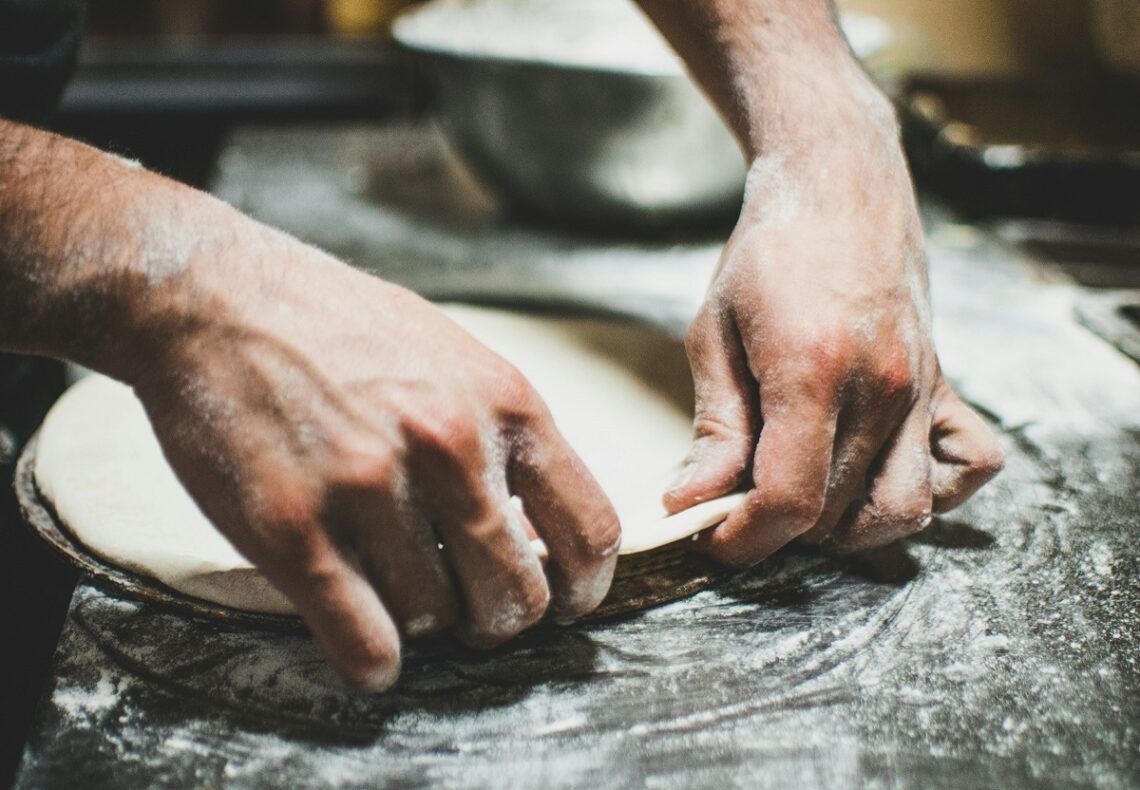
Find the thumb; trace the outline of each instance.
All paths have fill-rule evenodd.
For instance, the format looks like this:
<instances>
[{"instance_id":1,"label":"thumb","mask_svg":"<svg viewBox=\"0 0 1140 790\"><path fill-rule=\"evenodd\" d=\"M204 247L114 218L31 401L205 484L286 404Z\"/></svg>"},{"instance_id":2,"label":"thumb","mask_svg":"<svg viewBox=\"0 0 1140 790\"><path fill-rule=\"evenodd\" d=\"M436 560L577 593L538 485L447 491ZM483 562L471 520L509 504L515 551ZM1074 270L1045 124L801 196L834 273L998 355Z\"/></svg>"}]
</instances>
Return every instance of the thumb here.
<instances>
[{"instance_id":1,"label":"thumb","mask_svg":"<svg viewBox=\"0 0 1140 790\"><path fill-rule=\"evenodd\" d=\"M690 327L686 337L686 348L694 379L695 397L694 440L683 469L664 495L664 505L671 514L734 491L747 478L759 428L757 421L759 410L757 386L748 368L744 349L739 333L729 317L717 310L703 309Z\"/></svg>"}]
</instances>

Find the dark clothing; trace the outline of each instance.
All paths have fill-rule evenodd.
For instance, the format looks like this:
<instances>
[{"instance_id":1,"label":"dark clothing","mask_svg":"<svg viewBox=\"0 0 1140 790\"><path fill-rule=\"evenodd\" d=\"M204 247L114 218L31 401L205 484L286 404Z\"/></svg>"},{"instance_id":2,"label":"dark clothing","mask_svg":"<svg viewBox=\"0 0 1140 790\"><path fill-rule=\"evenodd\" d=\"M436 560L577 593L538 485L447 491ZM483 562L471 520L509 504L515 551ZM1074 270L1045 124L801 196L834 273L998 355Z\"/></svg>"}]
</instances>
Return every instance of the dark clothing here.
<instances>
[{"instance_id":1,"label":"dark clothing","mask_svg":"<svg viewBox=\"0 0 1140 790\"><path fill-rule=\"evenodd\" d=\"M73 69L82 30L85 6L83 0L0 0L0 118L37 122L45 120L56 104ZM14 453L41 416L43 394L39 385L45 375L54 381L57 362L0 353L0 485L6 485Z\"/></svg>"},{"instance_id":2,"label":"dark clothing","mask_svg":"<svg viewBox=\"0 0 1140 790\"><path fill-rule=\"evenodd\" d=\"M74 67L85 15L85 0L0 0L0 118L35 122L45 120L54 108ZM41 411L38 403L43 397L38 387L33 385L58 367L57 363L20 356L0 353L0 485L6 484L15 449L27 437ZM54 371L46 376L54 380Z\"/></svg>"},{"instance_id":3,"label":"dark clothing","mask_svg":"<svg viewBox=\"0 0 1140 790\"><path fill-rule=\"evenodd\" d=\"M73 69L82 29L85 8L83 0L0 0L0 118L35 122L45 120L55 106ZM16 452L41 417L45 399L58 387L58 362L0 353L0 486L7 487Z\"/></svg>"},{"instance_id":4,"label":"dark clothing","mask_svg":"<svg viewBox=\"0 0 1140 790\"><path fill-rule=\"evenodd\" d=\"M3 714L0 724L0 787L9 786L31 719L33 708L51 667L51 656L74 581L75 572L58 560L22 521L10 484L18 450L42 417L47 406L63 387L63 372L58 361L0 354L0 627L15 647L5 653L6 671L0 686ZM48 120L73 69L83 24L83 0L0 0L0 118L38 123Z\"/></svg>"},{"instance_id":5,"label":"dark clothing","mask_svg":"<svg viewBox=\"0 0 1140 790\"><path fill-rule=\"evenodd\" d=\"M84 0L0 0L0 117L22 120L35 121L44 117L54 108L73 69L83 26Z\"/></svg>"}]
</instances>

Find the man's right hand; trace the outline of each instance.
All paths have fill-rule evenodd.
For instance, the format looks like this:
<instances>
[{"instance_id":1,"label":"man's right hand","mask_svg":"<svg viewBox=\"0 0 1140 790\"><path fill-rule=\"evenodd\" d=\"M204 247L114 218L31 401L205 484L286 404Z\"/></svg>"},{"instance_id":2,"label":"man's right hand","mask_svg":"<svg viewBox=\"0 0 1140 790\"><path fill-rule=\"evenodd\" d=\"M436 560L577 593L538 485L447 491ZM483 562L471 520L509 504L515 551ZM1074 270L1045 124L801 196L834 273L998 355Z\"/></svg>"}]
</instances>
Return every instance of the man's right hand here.
<instances>
[{"instance_id":1,"label":"man's right hand","mask_svg":"<svg viewBox=\"0 0 1140 790\"><path fill-rule=\"evenodd\" d=\"M0 343L0 347L72 359L130 383L145 406L169 462L204 513L295 605L334 668L351 683L376 690L390 686L399 674L400 635L421 636L452 630L474 645L493 646L535 623L545 613L569 619L593 610L609 589L621 534L616 515L599 486L557 430L545 405L522 375L425 301L243 217L218 201L72 141L0 121ZM536 533L550 552L545 568L528 543Z\"/></svg>"}]
</instances>

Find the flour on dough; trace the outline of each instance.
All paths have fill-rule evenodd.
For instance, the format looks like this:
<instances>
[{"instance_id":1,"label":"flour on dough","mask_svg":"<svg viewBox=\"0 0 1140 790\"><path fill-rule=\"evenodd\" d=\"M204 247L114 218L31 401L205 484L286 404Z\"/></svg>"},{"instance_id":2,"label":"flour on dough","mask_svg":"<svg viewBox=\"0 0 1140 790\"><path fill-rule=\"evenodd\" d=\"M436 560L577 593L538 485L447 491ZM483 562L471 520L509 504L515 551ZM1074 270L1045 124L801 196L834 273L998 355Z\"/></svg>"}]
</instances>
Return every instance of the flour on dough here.
<instances>
[{"instance_id":1,"label":"flour on dough","mask_svg":"<svg viewBox=\"0 0 1140 790\"><path fill-rule=\"evenodd\" d=\"M660 495L689 449L691 434L691 382L681 344L656 331L627 322L536 315L460 305L445 305L446 313L481 341L517 366L546 400L558 426L613 501L624 529L622 554L643 551L684 538L719 522L740 501L740 495L715 500L666 519ZM265 613L290 613L293 607L211 525L185 491L166 462L143 409L128 387L101 376L91 376L70 389L50 411L40 433L35 466L36 485L52 504L61 522L92 552L112 564L155 579L181 593L228 606Z\"/></svg>"}]
</instances>

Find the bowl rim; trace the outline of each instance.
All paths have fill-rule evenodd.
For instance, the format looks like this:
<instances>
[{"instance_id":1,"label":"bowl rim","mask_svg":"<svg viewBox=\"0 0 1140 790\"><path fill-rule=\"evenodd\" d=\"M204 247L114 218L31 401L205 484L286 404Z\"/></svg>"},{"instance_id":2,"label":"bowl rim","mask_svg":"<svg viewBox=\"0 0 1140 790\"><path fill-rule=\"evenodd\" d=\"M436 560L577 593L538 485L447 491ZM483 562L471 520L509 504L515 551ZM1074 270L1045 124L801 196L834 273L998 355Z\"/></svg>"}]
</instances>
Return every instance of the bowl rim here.
<instances>
[{"instance_id":1,"label":"bowl rim","mask_svg":"<svg viewBox=\"0 0 1140 790\"><path fill-rule=\"evenodd\" d=\"M544 67L558 71L665 79L691 80L685 62L678 56L674 57L675 65L667 67L662 64L641 66L580 62L540 54L524 55L489 51L476 45L455 46L442 44L417 32L418 20L436 14L452 14L459 23L466 12L463 6L432 0L406 9L395 18L391 28L392 39L400 46L409 51L458 62L498 64L505 66L519 66ZM857 59L864 62L881 55L895 44L897 38L888 23L878 16L861 12L843 11L838 14L840 28ZM868 32L858 47L852 39L850 30L855 27L861 27Z\"/></svg>"},{"instance_id":2,"label":"bowl rim","mask_svg":"<svg viewBox=\"0 0 1140 790\"><path fill-rule=\"evenodd\" d=\"M420 15L434 11L437 7L430 2L420 6L411 8L401 14L392 24L392 38L400 46L411 52L428 55L457 62L495 64L510 66L542 67L557 71L664 79L689 79L683 64L678 57L676 68L646 66L638 67L599 63L594 64L567 60L541 54L523 55L486 51L473 46L465 47L448 46L417 34L415 20Z\"/></svg>"}]
</instances>

